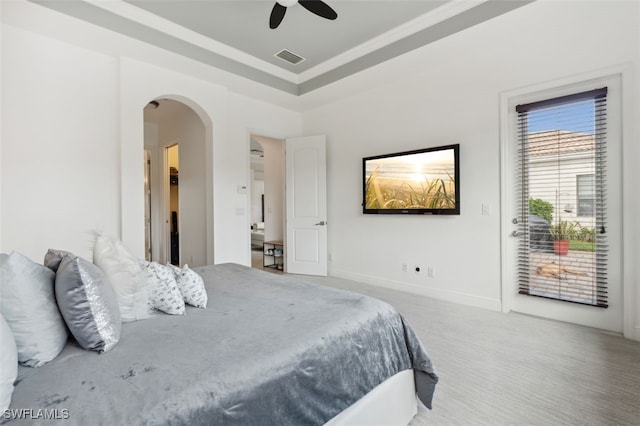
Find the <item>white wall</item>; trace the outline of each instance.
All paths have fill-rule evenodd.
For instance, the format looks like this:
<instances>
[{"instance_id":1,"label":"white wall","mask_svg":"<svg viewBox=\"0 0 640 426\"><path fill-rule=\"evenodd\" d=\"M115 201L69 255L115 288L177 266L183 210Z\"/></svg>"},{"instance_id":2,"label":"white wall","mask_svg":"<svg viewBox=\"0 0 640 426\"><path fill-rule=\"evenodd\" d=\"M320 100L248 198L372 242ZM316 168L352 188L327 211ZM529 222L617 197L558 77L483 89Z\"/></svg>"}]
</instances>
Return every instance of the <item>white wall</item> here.
<instances>
[{"instance_id":1,"label":"white wall","mask_svg":"<svg viewBox=\"0 0 640 426\"><path fill-rule=\"evenodd\" d=\"M640 140L640 129L637 125L629 134L631 140L637 143L630 143L631 147L625 154L626 160L625 177L632 179L626 179L631 182L640 182L640 170L636 166L640 157L640 144L636 141ZM640 262L635 261L625 261L625 267L627 274L631 274L635 278L636 298L636 307L635 311L634 332L635 339L640 340ZM635 92L630 90L630 97L635 100L634 107L633 117L640 117L640 73L639 58L635 63L634 71ZM626 252L631 252L637 260L640 250L640 227L637 223L635 226L635 239L631 238L625 244ZM634 185L630 185L635 189L635 193L631 197L634 202L632 218L640 218L640 185ZM640 22L640 6L636 13L637 22ZM636 39L640 38L639 33L635 33ZM636 31L639 31L636 26Z\"/></svg>"},{"instance_id":2,"label":"white wall","mask_svg":"<svg viewBox=\"0 0 640 426\"><path fill-rule=\"evenodd\" d=\"M2 186L2 252L17 250L38 261L42 260L48 248L66 249L91 259L91 231L97 229L116 234L120 232L120 171L118 119L118 59L55 41L2 25Z\"/></svg>"},{"instance_id":3,"label":"white wall","mask_svg":"<svg viewBox=\"0 0 640 426\"><path fill-rule=\"evenodd\" d=\"M636 22L635 31L630 31L629 38L636 41L636 59L633 65L634 73L632 77L635 87L627 88L628 96L627 100L632 103L631 118L636 125L628 130L626 136L628 141L623 151L623 175L626 182L630 182L623 189L626 202L630 204L630 213L624 218L634 224L631 230L627 230L624 248L626 254L624 260L624 274L633 278L635 291L635 302L632 294L625 294L625 306L635 306L635 309L628 309L625 314L627 318L626 322L632 324L633 329L626 334L640 341L640 262L636 259L640 258L640 225L636 223L640 215L640 185L636 184L640 181L640 170L637 166L640 160L640 125L638 125L638 117L640 117L640 45L640 6L636 8L635 16ZM630 13L632 19L634 14Z\"/></svg>"},{"instance_id":4,"label":"white wall","mask_svg":"<svg viewBox=\"0 0 640 426\"><path fill-rule=\"evenodd\" d=\"M3 27L2 19L3 9L3 5L0 1L0 100L2 99L3 75L3 69L2 65L3 59L2 49L3 43L2 27ZM3 200L2 191L3 193L2 174L0 169L0 249L1 247L1 243L3 238L2 225L3 210L2 205ZM0 102L0 167L2 164L2 155L3 125L2 102Z\"/></svg>"},{"instance_id":5,"label":"white wall","mask_svg":"<svg viewBox=\"0 0 640 426\"><path fill-rule=\"evenodd\" d=\"M610 66L630 62L637 70L640 65L638 4L633 2L541 2L531 4L396 59L396 65L405 67L404 75L376 89L303 113L304 134L328 134L328 181L330 273L465 303L496 309L501 307L499 98L502 92ZM461 143L461 215L448 217L365 216L361 214L362 188L361 158L367 156L447 144ZM638 185L626 185L625 206L628 219L638 207ZM435 277L401 271L402 264L434 267ZM636 82L630 91L636 109L640 98ZM636 245L624 255L627 260L638 258L637 236ZM637 136L637 119L624 124ZM482 215L482 203L491 205L491 215ZM633 234L633 225L627 222L625 230ZM640 160L637 148L633 148L636 162ZM637 280L637 271L627 279Z\"/></svg>"},{"instance_id":6,"label":"white wall","mask_svg":"<svg viewBox=\"0 0 640 426\"><path fill-rule=\"evenodd\" d=\"M99 228L121 238L129 249L141 258L144 254L143 143L144 134L143 109L150 99L165 97L181 101L196 111L205 124L205 146L207 225L203 231L207 236L206 259L208 263L234 262L250 264L248 196L237 192L238 185L249 185L249 149L247 141L249 129L258 128L269 134L296 135L300 133L300 113L234 94L224 87L157 66L121 57L80 48L5 23L2 27L3 126L2 131L2 236L0 252L17 250L34 259L41 260L49 246L72 251L90 258L90 231ZM28 3L13 19L29 24L29 13L47 14L47 25L54 25L59 16ZM110 32L84 24L77 38L85 43L98 33L103 38L111 37ZM150 48L133 41L130 49ZM69 17L59 17L65 23Z\"/></svg>"}]
</instances>

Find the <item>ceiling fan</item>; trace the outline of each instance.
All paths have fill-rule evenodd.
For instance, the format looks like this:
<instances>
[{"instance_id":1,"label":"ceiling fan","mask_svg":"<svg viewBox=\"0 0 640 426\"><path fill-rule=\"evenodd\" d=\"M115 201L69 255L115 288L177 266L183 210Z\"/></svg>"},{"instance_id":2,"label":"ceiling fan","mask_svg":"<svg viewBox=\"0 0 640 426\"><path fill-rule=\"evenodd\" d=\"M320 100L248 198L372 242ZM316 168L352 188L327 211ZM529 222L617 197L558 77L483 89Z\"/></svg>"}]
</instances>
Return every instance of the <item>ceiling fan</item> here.
<instances>
[{"instance_id":1,"label":"ceiling fan","mask_svg":"<svg viewBox=\"0 0 640 426\"><path fill-rule=\"evenodd\" d=\"M326 19L333 20L337 19L337 13L327 4L320 0L277 0L272 10L270 17L269 25L272 30L278 27L282 21L286 13L287 7L292 6L298 3L309 11L317 15Z\"/></svg>"}]
</instances>

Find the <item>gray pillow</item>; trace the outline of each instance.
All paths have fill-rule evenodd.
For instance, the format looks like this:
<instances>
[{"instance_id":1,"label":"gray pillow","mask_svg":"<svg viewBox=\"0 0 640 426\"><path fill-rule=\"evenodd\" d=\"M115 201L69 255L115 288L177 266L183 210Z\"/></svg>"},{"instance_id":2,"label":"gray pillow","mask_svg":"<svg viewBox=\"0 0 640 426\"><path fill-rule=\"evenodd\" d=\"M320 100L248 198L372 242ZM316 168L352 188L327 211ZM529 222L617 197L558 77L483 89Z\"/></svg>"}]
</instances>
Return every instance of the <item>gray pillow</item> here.
<instances>
[{"instance_id":1,"label":"gray pillow","mask_svg":"<svg viewBox=\"0 0 640 426\"><path fill-rule=\"evenodd\" d=\"M44 266L49 268L56 272L64 256L69 256L76 257L73 253L66 251L53 249L49 249L45 256L44 261Z\"/></svg>"},{"instance_id":2,"label":"gray pillow","mask_svg":"<svg viewBox=\"0 0 640 426\"><path fill-rule=\"evenodd\" d=\"M55 300L54 289L55 274L51 269L36 263L15 251L8 255L0 256L0 295L0 312L4 317L13 333L18 351L18 359L21 364L31 367L38 367L52 360L61 352L65 345L68 337L64 321L59 311Z\"/></svg>"},{"instance_id":3,"label":"gray pillow","mask_svg":"<svg viewBox=\"0 0 640 426\"><path fill-rule=\"evenodd\" d=\"M113 348L120 339L121 331L121 317L116 295L104 272L94 264L80 257L64 255L60 263L56 274L55 285L55 293L58 306L69 329L79 344L85 349L105 352Z\"/></svg>"}]
</instances>

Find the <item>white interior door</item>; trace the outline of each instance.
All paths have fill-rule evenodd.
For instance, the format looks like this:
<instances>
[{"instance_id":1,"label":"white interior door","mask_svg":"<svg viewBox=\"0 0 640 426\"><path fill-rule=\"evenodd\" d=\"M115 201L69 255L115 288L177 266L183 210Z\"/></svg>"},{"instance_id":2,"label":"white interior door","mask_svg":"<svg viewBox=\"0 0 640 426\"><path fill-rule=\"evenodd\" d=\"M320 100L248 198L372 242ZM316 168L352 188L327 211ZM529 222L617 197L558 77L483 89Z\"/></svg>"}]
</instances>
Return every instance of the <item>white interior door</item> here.
<instances>
[{"instance_id":1,"label":"white interior door","mask_svg":"<svg viewBox=\"0 0 640 426\"><path fill-rule=\"evenodd\" d=\"M322 276L327 276L327 217L326 194L326 136L316 136L292 138L286 140L286 244L285 248L286 262L286 272L291 273Z\"/></svg>"}]
</instances>

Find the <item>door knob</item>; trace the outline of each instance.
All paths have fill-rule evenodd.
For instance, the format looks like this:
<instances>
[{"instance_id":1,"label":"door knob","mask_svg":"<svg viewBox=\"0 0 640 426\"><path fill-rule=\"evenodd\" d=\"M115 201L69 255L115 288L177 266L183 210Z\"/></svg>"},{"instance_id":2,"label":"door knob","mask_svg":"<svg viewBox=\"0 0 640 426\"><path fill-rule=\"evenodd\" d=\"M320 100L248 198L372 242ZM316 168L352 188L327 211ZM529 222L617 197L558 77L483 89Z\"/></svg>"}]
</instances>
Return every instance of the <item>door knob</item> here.
<instances>
[{"instance_id":1,"label":"door knob","mask_svg":"<svg viewBox=\"0 0 640 426\"><path fill-rule=\"evenodd\" d=\"M314 224L317 225L322 226L326 225L326 222L324 221L319 221L321 222Z\"/></svg>"}]
</instances>

